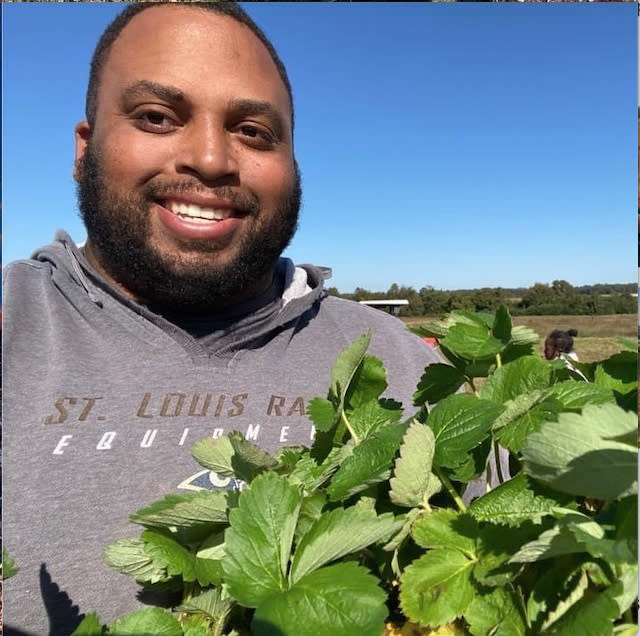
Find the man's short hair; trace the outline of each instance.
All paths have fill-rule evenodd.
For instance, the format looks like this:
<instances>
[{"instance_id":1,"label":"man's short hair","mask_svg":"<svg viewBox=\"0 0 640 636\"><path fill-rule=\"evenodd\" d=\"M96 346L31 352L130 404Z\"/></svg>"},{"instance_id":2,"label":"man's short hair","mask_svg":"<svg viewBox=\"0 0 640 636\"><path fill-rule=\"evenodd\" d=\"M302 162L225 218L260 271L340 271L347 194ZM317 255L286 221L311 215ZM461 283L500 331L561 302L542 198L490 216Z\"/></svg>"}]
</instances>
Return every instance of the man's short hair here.
<instances>
[{"instance_id":1,"label":"man's short hair","mask_svg":"<svg viewBox=\"0 0 640 636\"><path fill-rule=\"evenodd\" d=\"M145 2L131 3L110 23L101 36L95 49L91 62L89 79L86 97L85 114L89 124L93 129L97 110L97 95L101 73L112 45L132 18L144 10L163 5L185 7L202 10L206 10L229 17L246 26L257 36L267 49L275 65L288 93L291 107L293 129L293 97L291 87L286 70L275 49L264 33L242 8L234 1L214 1L212 2L186 2L177 4L170 2Z\"/></svg>"}]
</instances>

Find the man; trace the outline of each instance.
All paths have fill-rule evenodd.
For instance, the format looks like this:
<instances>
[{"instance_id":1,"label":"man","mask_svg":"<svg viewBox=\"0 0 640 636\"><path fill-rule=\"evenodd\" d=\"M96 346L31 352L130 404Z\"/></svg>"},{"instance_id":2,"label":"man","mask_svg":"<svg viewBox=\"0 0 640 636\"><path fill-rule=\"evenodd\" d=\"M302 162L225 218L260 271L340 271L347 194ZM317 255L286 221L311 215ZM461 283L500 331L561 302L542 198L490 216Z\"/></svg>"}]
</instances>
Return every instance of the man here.
<instances>
[{"instance_id":1,"label":"man","mask_svg":"<svg viewBox=\"0 0 640 636\"><path fill-rule=\"evenodd\" d=\"M286 71L267 39L237 5L222 3L209 5L131 4L104 33L92 60L85 120L76 127L76 176L80 211L87 228L87 244L79 249L64 232L31 259L10 264L5 271L4 544L21 571L5 584L4 599L5 634L69 634L85 613L96 609L105 622L137 607L135 584L102 564L103 548L115 538L136 535L127 515L166 494L184 489L234 487L232 483L200 469L189 454L193 441L238 430L269 451L282 445L311 444L313 429L305 414L309 399L326 394L335 357L366 329L373 328L372 350L390 369L388 394L411 409L411 395L424 367L438 357L395 319L377 311L325 295L321 269L295 266L280 256L295 231L302 192L293 149L293 102Z\"/></svg>"}]
</instances>

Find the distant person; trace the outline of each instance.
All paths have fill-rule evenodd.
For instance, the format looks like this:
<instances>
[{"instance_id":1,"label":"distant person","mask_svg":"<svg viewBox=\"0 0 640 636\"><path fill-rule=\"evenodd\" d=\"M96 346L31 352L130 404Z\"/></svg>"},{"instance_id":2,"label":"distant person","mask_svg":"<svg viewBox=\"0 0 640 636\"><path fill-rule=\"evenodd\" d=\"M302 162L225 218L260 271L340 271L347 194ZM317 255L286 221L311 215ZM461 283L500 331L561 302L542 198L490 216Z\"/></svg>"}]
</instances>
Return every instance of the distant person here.
<instances>
[{"instance_id":1,"label":"distant person","mask_svg":"<svg viewBox=\"0 0 640 636\"><path fill-rule=\"evenodd\" d=\"M560 358L563 354L567 357L577 361L579 356L573 351L574 342L572 338L577 337L578 333L576 329L561 330L557 329L550 333L545 340L544 347L544 355L545 359L550 360Z\"/></svg>"},{"instance_id":2,"label":"distant person","mask_svg":"<svg viewBox=\"0 0 640 636\"><path fill-rule=\"evenodd\" d=\"M133 532L127 518L134 511L171 492L232 488L236 481L202 470L189 454L193 441L238 430L268 452L284 445L310 445L315 432L305 412L312 397L326 396L335 357L363 332L373 329L371 352L383 360L389 371L387 393L411 409L412 395L425 367L441 358L395 318L369 307L327 295L320 267L297 266L281 255L296 230L302 192L293 143L293 99L285 68L267 38L238 4L224 3L129 3L102 35L92 59L84 120L76 126L75 181L88 240L80 247L63 231L31 258L4 267L4 469L11 478L4 481L3 542L20 567L20 573L6 582L2 593L5 634L69 635L84 613L95 609L106 623L137 607L135 582L103 565L102 551L109 542Z\"/></svg>"}]
</instances>

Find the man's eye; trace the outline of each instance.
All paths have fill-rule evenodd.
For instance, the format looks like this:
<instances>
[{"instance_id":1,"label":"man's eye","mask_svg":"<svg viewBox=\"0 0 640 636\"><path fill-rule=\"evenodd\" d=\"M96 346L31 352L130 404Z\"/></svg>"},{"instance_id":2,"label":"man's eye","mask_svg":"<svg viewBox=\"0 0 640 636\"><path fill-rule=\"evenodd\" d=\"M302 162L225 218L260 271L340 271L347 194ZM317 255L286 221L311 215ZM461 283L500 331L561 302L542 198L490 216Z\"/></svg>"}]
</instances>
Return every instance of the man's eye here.
<instances>
[{"instance_id":1,"label":"man's eye","mask_svg":"<svg viewBox=\"0 0 640 636\"><path fill-rule=\"evenodd\" d=\"M136 118L139 125L143 130L154 132L163 132L171 130L177 125L172 119L162 112L154 111L146 111L138 114Z\"/></svg>"},{"instance_id":2,"label":"man's eye","mask_svg":"<svg viewBox=\"0 0 640 636\"><path fill-rule=\"evenodd\" d=\"M249 124L240 125L237 130L242 136L248 139L250 143L264 147L273 146L276 142L274 135L269 131L261 127Z\"/></svg>"}]
</instances>

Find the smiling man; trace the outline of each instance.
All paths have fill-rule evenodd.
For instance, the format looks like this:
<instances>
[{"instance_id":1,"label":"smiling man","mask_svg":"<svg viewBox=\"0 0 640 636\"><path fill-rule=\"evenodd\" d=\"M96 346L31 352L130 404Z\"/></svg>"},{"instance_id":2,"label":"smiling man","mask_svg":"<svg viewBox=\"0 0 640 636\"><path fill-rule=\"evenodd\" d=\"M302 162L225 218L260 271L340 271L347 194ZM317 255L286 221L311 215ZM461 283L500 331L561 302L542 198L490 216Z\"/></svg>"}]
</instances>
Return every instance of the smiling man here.
<instances>
[{"instance_id":1,"label":"smiling man","mask_svg":"<svg viewBox=\"0 0 640 636\"><path fill-rule=\"evenodd\" d=\"M301 198L300 178L293 149L293 98L286 72L271 44L241 8L232 3L150 4L129 5L105 31L93 55L84 120L76 126L76 176L80 213L87 227L88 242L80 248L63 232L28 260L14 262L4 269L4 443L3 541L21 571L4 585L3 606L5 634L68 635L86 612L94 610L107 622L145 602L133 582L103 565L102 550L116 538L136 535L128 520L129 514L168 493L207 488L234 488L236 482L200 469L188 452L193 441L237 430L268 451L283 445L310 445L314 432L305 412L310 398L325 395L336 356L366 329L373 329L371 349L389 368L388 395L401 400L410 411L412 393L425 366L437 360L435 354L396 319L372 309L326 295L321 267L297 267L281 255L296 230Z\"/></svg>"}]
</instances>

